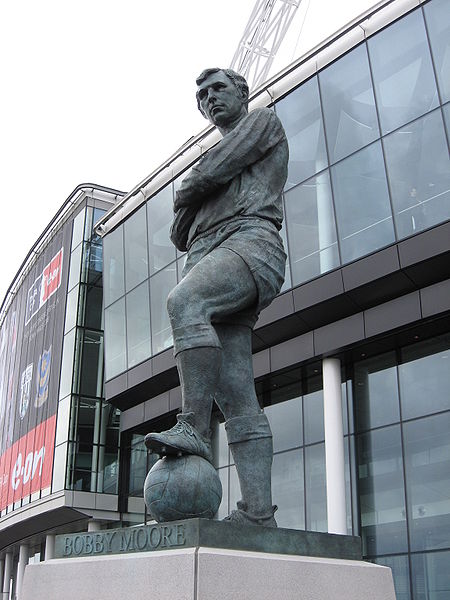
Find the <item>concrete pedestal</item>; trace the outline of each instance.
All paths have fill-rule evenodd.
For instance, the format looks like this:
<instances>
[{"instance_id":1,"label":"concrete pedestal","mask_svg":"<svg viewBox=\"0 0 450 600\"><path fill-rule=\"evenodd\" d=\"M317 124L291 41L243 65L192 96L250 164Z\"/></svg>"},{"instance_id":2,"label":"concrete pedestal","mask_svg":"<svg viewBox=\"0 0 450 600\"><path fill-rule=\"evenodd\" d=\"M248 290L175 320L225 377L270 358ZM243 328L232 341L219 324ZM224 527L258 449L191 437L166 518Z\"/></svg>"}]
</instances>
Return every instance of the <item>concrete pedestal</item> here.
<instances>
[{"instance_id":1,"label":"concrete pedestal","mask_svg":"<svg viewBox=\"0 0 450 600\"><path fill-rule=\"evenodd\" d=\"M342 559L321 558L200 547L131 554L57 559L27 566L20 600L122 600L127 597L136 600L147 600L152 597L161 600L292 600L389 600L395 600L395 596L390 569L365 562Z\"/></svg>"}]
</instances>

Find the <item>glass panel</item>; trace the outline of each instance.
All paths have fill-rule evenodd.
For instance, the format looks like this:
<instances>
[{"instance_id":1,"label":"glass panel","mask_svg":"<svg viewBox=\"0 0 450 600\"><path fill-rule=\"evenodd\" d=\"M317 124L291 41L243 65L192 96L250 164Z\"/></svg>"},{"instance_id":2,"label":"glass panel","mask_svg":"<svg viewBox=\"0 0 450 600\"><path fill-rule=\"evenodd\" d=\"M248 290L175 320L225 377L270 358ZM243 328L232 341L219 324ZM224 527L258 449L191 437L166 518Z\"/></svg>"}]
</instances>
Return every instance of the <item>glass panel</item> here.
<instances>
[{"instance_id":1,"label":"glass panel","mask_svg":"<svg viewBox=\"0 0 450 600\"><path fill-rule=\"evenodd\" d=\"M424 5L425 17L428 29L434 62L437 74L438 83L441 94L442 102L450 100L450 80L449 76L450 70L450 22L448 16L449 7L448 0L434 0Z\"/></svg>"},{"instance_id":2,"label":"glass panel","mask_svg":"<svg viewBox=\"0 0 450 600\"><path fill-rule=\"evenodd\" d=\"M403 418L406 419L425 415L442 410L450 409L450 339L447 335L442 337L404 348L401 350L402 363L399 367L400 388Z\"/></svg>"},{"instance_id":3,"label":"glass panel","mask_svg":"<svg viewBox=\"0 0 450 600\"><path fill-rule=\"evenodd\" d=\"M72 238L72 244L71 249L74 250L83 239L83 235L86 209L84 207L77 215L73 221Z\"/></svg>"},{"instance_id":4,"label":"glass panel","mask_svg":"<svg viewBox=\"0 0 450 600\"><path fill-rule=\"evenodd\" d=\"M375 140L379 134L374 95L370 75L366 47L364 43L342 57L331 66L323 70L319 75L319 79L322 96L326 133L331 162L335 162Z\"/></svg>"},{"instance_id":5,"label":"glass panel","mask_svg":"<svg viewBox=\"0 0 450 600\"><path fill-rule=\"evenodd\" d=\"M98 397L102 397L103 387L103 332L96 332L85 330L83 334L83 339L81 363L81 374L79 384L79 393L85 395Z\"/></svg>"},{"instance_id":6,"label":"glass panel","mask_svg":"<svg viewBox=\"0 0 450 600\"><path fill-rule=\"evenodd\" d=\"M99 440L102 445L106 445L108 447L119 447L120 419L120 410L114 407L107 402L103 402L102 406L101 427Z\"/></svg>"},{"instance_id":7,"label":"glass panel","mask_svg":"<svg viewBox=\"0 0 450 600\"><path fill-rule=\"evenodd\" d=\"M305 529L305 523L303 460L303 450L299 449L275 455L273 459L272 474L272 484L273 502L278 506L278 510L275 516L279 527L284 527L296 529Z\"/></svg>"},{"instance_id":8,"label":"glass panel","mask_svg":"<svg viewBox=\"0 0 450 600\"><path fill-rule=\"evenodd\" d=\"M379 356L355 363L355 404L357 427L359 431L386 425L400 421L398 390L397 370L395 352Z\"/></svg>"},{"instance_id":9,"label":"glass panel","mask_svg":"<svg viewBox=\"0 0 450 600\"><path fill-rule=\"evenodd\" d=\"M349 440L347 435L344 440L344 458L345 462L344 466L345 478L345 490L346 510L347 532L348 536L353 534L352 500L350 468L351 469L350 461L349 444Z\"/></svg>"},{"instance_id":10,"label":"glass panel","mask_svg":"<svg viewBox=\"0 0 450 600\"><path fill-rule=\"evenodd\" d=\"M150 282L151 321L152 333L152 354L155 354L171 346L173 342L170 324L166 306L168 293L176 286L176 266L173 264L151 277Z\"/></svg>"},{"instance_id":11,"label":"glass panel","mask_svg":"<svg viewBox=\"0 0 450 600\"><path fill-rule=\"evenodd\" d=\"M429 48L426 37L424 24L421 11L417 10L385 29L368 40L368 44L382 131L386 133L412 120L436 107L439 104Z\"/></svg>"},{"instance_id":12,"label":"glass panel","mask_svg":"<svg viewBox=\"0 0 450 600\"><path fill-rule=\"evenodd\" d=\"M280 291L280 294L292 288L291 272L290 267L290 257L288 247L286 229L286 219L284 219L280 232L280 237L282 238L284 247L287 257L285 268L285 279Z\"/></svg>"},{"instance_id":13,"label":"glass panel","mask_svg":"<svg viewBox=\"0 0 450 600\"><path fill-rule=\"evenodd\" d=\"M235 510L237 502L241 499L240 487L237 472L234 465L229 468L229 511Z\"/></svg>"},{"instance_id":14,"label":"glass panel","mask_svg":"<svg viewBox=\"0 0 450 600\"><path fill-rule=\"evenodd\" d=\"M449 548L450 529L450 412L403 424L404 433L407 493L409 506L411 551L444 548Z\"/></svg>"},{"instance_id":15,"label":"glass panel","mask_svg":"<svg viewBox=\"0 0 450 600\"><path fill-rule=\"evenodd\" d=\"M93 476L92 465L93 451L97 452L97 447L90 445L69 442L68 475L68 488L73 490L82 491L96 491L93 487L94 481Z\"/></svg>"},{"instance_id":16,"label":"glass panel","mask_svg":"<svg viewBox=\"0 0 450 600\"><path fill-rule=\"evenodd\" d=\"M106 333L105 356L105 365L106 379L110 379L113 377L126 370L126 346L125 323L125 300L123 298L105 310L105 329Z\"/></svg>"},{"instance_id":17,"label":"glass panel","mask_svg":"<svg viewBox=\"0 0 450 600\"><path fill-rule=\"evenodd\" d=\"M268 418L272 431L273 436L274 452L277 452L301 446L302 444L302 411L301 396L275 405L266 407L265 412Z\"/></svg>"},{"instance_id":18,"label":"glass panel","mask_svg":"<svg viewBox=\"0 0 450 600\"><path fill-rule=\"evenodd\" d=\"M131 292L126 296L127 338L128 369L148 358L151 354L150 325L150 312L148 282L146 281Z\"/></svg>"},{"instance_id":19,"label":"glass panel","mask_svg":"<svg viewBox=\"0 0 450 600\"><path fill-rule=\"evenodd\" d=\"M71 416L70 431L70 439L80 444L88 446L99 442L101 407L100 401L83 398L73 398L73 408Z\"/></svg>"},{"instance_id":20,"label":"glass panel","mask_svg":"<svg viewBox=\"0 0 450 600\"><path fill-rule=\"evenodd\" d=\"M173 218L173 203L172 184L170 184L147 202L148 232L148 240L150 267L150 275L166 266L176 259L175 248L169 237L170 228Z\"/></svg>"},{"instance_id":21,"label":"glass panel","mask_svg":"<svg viewBox=\"0 0 450 600\"><path fill-rule=\"evenodd\" d=\"M106 307L125 293L124 282L124 259L123 236L123 225L103 238L104 263L103 276L104 300Z\"/></svg>"},{"instance_id":22,"label":"glass panel","mask_svg":"<svg viewBox=\"0 0 450 600\"><path fill-rule=\"evenodd\" d=\"M71 405L71 398L72 397L68 396L58 403L57 421L55 441L55 444L58 445L68 440L69 424L69 420Z\"/></svg>"},{"instance_id":23,"label":"glass panel","mask_svg":"<svg viewBox=\"0 0 450 600\"><path fill-rule=\"evenodd\" d=\"M227 438L224 423L220 423L217 417L213 417L212 425L211 428L213 433L212 436L212 444L214 460L213 463L216 468L225 466L230 464L229 452Z\"/></svg>"},{"instance_id":24,"label":"glass panel","mask_svg":"<svg viewBox=\"0 0 450 600\"><path fill-rule=\"evenodd\" d=\"M118 448L111 448L100 446L99 449L99 457L97 483L97 492L112 494L117 494L118 490L118 481L119 469L118 452Z\"/></svg>"},{"instance_id":25,"label":"glass panel","mask_svg":"<svg viewBox=\"0 0 450 600\"><path fill-rule=\"evenodd\" d=\"M101 243L101 239L96 235L94 230L95 226L100 218L106 213L106 210L98 208L88 207L87 210L84 238L86 240L93 240L97 243Z\"/></svg>"},{"instance_id":26,"label":"glass panel","mask_svg":"<svg viewBox=\"0 0 450 600\"><path fill-rule=\"evenodd\" d=\"M350 434L349 439L349 451L350 457L349 462L351 478L351 487L350 491L351 495L352 514L353 524L353 535L360 535L359 499L359 492L357 484L357 458L355 436Z\"/></svg>"},{"instance_id":27,"label":"glass panel","mask_svg":"<svg viewBox=\"0 0 450 600\"><path fill-rule=\"evenodd\" d=\"M148 277L147 231L146 220L146 210L145 206L140 209L127 220L124 225L125 263L125 274L126 290L129 291Z\"/></svg>"},{"instance_id":28,"label":"glass panel","mask_svg":"<svg viewBox=\"0 0 450 600\"><path fill-rule=\"evenodd\" d=\"M87 327L95 329L103 329L103 315L102 306L103 292L102 288L91 286L93 285L81 285L81 293L82 297L80 303L80 309L82 312L81 319L78 321Z\"/></svg>"},{"instance_id":29,"label":"glass panel","mask_svg":"<svg viewBox=\"0 0 450 600\"><path fill-rule=\"evenodd\" d=\"M289 241L289 254L293 280L293 285L297 285L328 271L338 266L340 262L337 242L336 227L332 202L329 175L328 171L285 193L286 219Z\"/></svg>"},{"instance_id":30,"label":"glass panel","mask_svg":"<svg viewBox=\"0 0 450 600\"><path fill-rule=\"evenodd\" d=\"M323 443L305 448L306 505L306 530L327 532L326 482L325 459L325 448Z\"/></svg>"},{"instance_id":31,"label":"glass panel","mask_svg":"<svg viewBox=\"0 0 450 600\"><path fill-rule=\"evenodd\" d=\"M68 286L68 290L72 289L75 285L79 283L80 279L81 265L81 259L83 246L79 245L71 254L70 259L70 266Z\"/></svg>"},{"instance_id":32,"label":"glass panel","mask_svg":"<svg viewBox=\"0 0 450 600\"><path fill-rule=\"evenodd\" d=\"M79 290L79 286L77 286L67 294L65 323L64 332L65 333L72 329L77 323L78 298Z\"/></svg>"},{"instance_id":33,"label":"glass panel","mask_svg":"<svg viewBox=\"0 0 450 600\"><path fill-rule=\"evenodd\" d=\"M391 568L394 581L396 596L396 600L411 600L410 589L409 568L408 557L404 555L400 556L381 557L374 559L374 563Z\"/></svg>"},{"instance_id":34,"label":"glass panel","mask_svg":"<svg viewBox=\"0 0 450 600\"><path fill-rule=\"evenodd\" d=\"M56 492L65 488L66 470L67 448L68 444L65 443L55 447L53 463L52 488L52 492Z\"/></svg>"},{"instance_id":35,"label":"glass panel","mask_svg":"<svg viewBox=\"0 0 450 600\"><path fill-rule=\"evenodd\" d=\"M443 108L443 112L446 126L447 131L447 135L450 136L450 104L446 104Z\"/></svg>"},{"instance_id":36,"label":"glass panel","mask_svg":"<svg viewBox=\"0 0 450 600\"><path fill-rule=\"evenodd\" d=\"M450 560L450 552L440 552L412 555L411 558L412 582L413 586L414 600L448 600L450 597L450 572L449 568Z\"/></svg>"},{"instance_id":37,"label":"glass panel","mask_svg":"<svg viewBox=\"0 0 450 600\"><path fill-rule=\"evenodd\" d=\"M74 350L76 329L72 329L64 338L63 352L62 354L59 397L60 400L72 392L73 363L74 359Z\"/></svg>"},{"instance_id":38,"label":"glass panel","mask_svg":"<svg viewBox=\"0 0 450 600\"><path fill-rule=\"evenodd\" d=\"M323 401L323 389L304 395L304 427L305 431L304 436L306 444L312 443L324 440L324 424Z\"/></svg>"},{"instance_id":39,"label":"glass panel","mask_svg":"<svg viewBox=\"0 0 450 600\"><path fill-rule=\"evenodd\" d=\"M441 112L438 110L384 138L386 159L398 238L402 238L444 221L450 218L450 163Z\"/></svg>"},{"instance_id":40,"label":"glass panel","mask_svg":"<svg viewBox=\"0 0 450 600\"><path fill-rule=\"evenodd\" d=\"M348 417L347 394L347 382L343 381L341 385L342 412L343 430L344 435L348 435ZM342 378L345 379L345 374L342 372Z\"/></svg>"},{"instance_id":41,"label":"glass panel","mask_svg":"<svg viewBox=\"0 0 450 600\"><path fill-rule=\"evenodd\" d=\"M332 170L332 175L337 218L337 223L340 240L341 253L343 262L348 262L390 244L394 241L394 232L384 166L380 143L378 142L339 163Z\"/></svg>"},{"instance_id":42,"label":"glass panel","mask_svg":"<svg viewBox=\"0 0 450 600\"><path fill-rule=\"evenodd\" d=\"M351 379L348 379L345 384L346 390L346 395L348 407L347 411L349 424L349 432L347 432L344 424L344 433L354 433L355 429L354 422L354 411L353 388L353 383ZM345 376L342 377L345 379Z\"/></svg>"},{"instance_id":43,"label":"glass panel","mask_svg":"<svg viewBox=\"0 0 450 600\"><path fill-rule=\"evenodd\" d=\"M160 458L154 453L149 455L143 441L144 436L139 434L133 434L130 452L128 483L128 495L132 497L143 497L144 484L147 474L153 466Z\"/></svg>"},{"instance_id":44,"label":"glass panel","mask_svg":"<svg viewBox=\"0 0 450 600\"><path fill-rule=\"evenodd\" d=\"M399 426L392 426L361 435L357 437L358 471L363 549L365 555L375 555L407 551L406 515L402 459L402 451Z\"/></svg>"},{"instance_id":45,"label":"glass panel","mask_svg":"<svg viewBox=\"0 0 450 600\"><path fill-rule=\"evenodd\" d=\"M289 152L288 177L286 185L286 190L327 167L327 160L322 121L319 93L316 76L292 92L286 97L275 105L276 112L283 124L289 143Z\"/></svg>"},{"instance_id":46,"label":"glass panel","mask_svg":"<svg viewBox=\"0 0 450 600\"><path fill-rule=\"evenodd\" d=\"M102 286L102 274L103 266L102 247L100 244L88 243L84 243L84 249L83 266L82 281L99 286Z\"/></svg>"}]
</instances>

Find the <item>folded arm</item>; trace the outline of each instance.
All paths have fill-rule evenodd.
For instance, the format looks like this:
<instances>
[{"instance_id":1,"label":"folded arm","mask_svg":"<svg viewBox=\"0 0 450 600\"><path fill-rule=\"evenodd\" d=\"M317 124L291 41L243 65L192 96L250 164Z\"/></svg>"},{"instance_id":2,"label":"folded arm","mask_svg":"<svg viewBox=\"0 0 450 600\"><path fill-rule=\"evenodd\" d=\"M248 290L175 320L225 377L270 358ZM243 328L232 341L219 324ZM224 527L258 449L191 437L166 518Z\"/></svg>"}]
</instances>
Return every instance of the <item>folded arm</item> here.
<instances>
[{"instance_id":1,"label":"folded arm","mask_svg":"<svg viewBox=\"0 0 450 600\"><path fill-rule=\"evenodd\" d=\"M230 181L247 167L261 159L265 154L285 137L284 131L279 120L273 111L269 109L258 109L251 112L230 132L193 167L190 173L183 181L181 186L176 195L174 210L176 211L183 207L201 204L205 198Z\"/></svg>"}]
</instances>

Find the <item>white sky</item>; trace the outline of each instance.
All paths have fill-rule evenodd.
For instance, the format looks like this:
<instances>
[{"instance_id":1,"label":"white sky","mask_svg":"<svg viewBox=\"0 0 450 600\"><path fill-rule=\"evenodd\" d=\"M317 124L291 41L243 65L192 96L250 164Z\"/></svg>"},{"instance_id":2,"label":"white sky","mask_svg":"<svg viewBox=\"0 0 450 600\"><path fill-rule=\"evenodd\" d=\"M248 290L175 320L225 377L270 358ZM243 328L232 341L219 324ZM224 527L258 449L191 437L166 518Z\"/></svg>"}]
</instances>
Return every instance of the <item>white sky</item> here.
<instances>
[{"instance_id":1,"label":"white sky","mask_svg":"<svg viewBox=\"0 0 450 600\"><path fill-rule=\"evenodd\" d=\"M0 188L1 192L0 273L0 302L29 249L64 201L78 184L88 182L128 191L166 159L183 143L207 125L197 110L195 99L195 78L204 68L212 66L228 67L242 35L256 0L173 0L169 2L149 0L18 0L2 3L0 10ZM303 0L270 73L275 73L374 4L376 0Z\"/></svg>"}]
</instances>

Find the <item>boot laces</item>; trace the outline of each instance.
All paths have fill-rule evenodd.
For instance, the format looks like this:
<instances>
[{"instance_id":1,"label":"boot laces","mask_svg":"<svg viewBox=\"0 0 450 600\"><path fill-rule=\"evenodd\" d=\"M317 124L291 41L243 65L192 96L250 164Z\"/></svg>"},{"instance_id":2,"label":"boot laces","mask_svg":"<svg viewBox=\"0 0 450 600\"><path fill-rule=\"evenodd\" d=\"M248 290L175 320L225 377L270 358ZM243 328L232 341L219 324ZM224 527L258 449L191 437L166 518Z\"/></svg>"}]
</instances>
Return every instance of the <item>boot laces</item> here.
<instances>
[{"instance_id":1,"label":"boot laces","mask_svg":"<svg viewBox=\"0 0 450 600\"><path fill-rule=\"evenodd\" d=\"M174 425L170 431L172 432L170 433L177 434L186 433L191 436L195 436L192 428L186 421L182 421L180 420Z\"/></svg>"}]
</instances>

